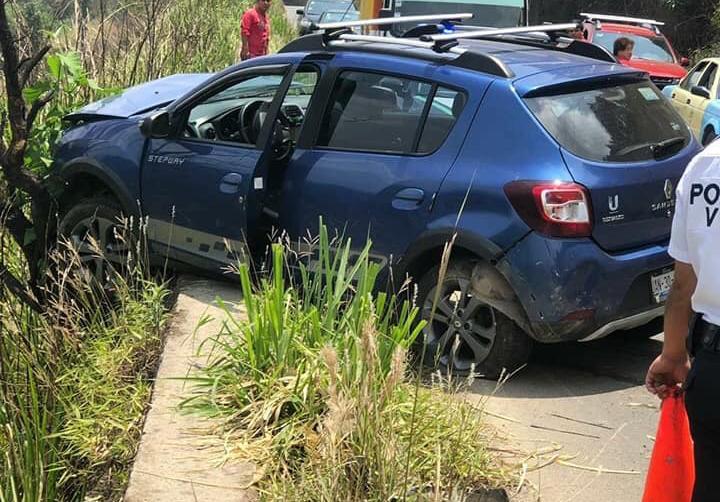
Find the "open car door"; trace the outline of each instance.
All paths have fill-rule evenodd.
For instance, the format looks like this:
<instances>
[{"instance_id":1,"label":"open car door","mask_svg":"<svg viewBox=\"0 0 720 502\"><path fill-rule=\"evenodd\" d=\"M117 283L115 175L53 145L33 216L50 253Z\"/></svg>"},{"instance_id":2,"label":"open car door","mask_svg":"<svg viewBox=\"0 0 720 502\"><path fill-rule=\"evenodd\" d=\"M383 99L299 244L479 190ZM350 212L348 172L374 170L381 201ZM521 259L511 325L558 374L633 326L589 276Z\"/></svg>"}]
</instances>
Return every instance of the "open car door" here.
<instances>
[{"instance_id":1,"label":"open car door","mask_svg":"<svg viewBox=\"0 0 720 502\"><path fill-rule=\"evenodd\" d=\"M297 65L292 61L278 63L276 57L271 64L234 69L220 74L171 105L168 109L146 120L145 133L150 136L144 155L141 179L142 209L148 220L148 232L153 250L176 261L205 269L217 271L246 258L254 243L250 237L255 234L266 181L264 174L277 154L277 121L281 105L291 83Z\"/></svg>"}]
</instances>

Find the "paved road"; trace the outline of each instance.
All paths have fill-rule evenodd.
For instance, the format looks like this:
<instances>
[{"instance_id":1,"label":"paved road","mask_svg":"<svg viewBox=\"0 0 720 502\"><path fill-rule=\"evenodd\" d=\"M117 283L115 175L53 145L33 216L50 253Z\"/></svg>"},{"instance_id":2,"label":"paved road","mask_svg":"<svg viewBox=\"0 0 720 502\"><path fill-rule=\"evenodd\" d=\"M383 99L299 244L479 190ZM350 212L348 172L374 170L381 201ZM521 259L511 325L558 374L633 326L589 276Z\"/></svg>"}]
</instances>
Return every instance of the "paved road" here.
<instances>
[{"instance_id":1,"label":"paved road","mask_svg":"<svg viewBox=\"0 0 720 502\"><path fill-rule=\"evenodd\" d=\"M486 408L493 415L489 419L499 430L498 444L518 450L508 457L513 462L533 454L543 454L527 460L528 467L553 461L549 466L528 473L527 478L538 490L524 490L515 500L562 502L634 502L641 499L647 465L652 448L658 416L657 401L644 390L643 383L647 366L661 348L661 334L649 340L641 338L638 332L631 333L585 344L578 343L539 347L529 366L512 378L498 391L488 382L477 382L472 389L475 398L482 399L495 392L487 401ZM635 473L599 473L579 467L608 469ZM556 461L564 458L576 467L561 465Z\"/></svg>"}]
</instances>

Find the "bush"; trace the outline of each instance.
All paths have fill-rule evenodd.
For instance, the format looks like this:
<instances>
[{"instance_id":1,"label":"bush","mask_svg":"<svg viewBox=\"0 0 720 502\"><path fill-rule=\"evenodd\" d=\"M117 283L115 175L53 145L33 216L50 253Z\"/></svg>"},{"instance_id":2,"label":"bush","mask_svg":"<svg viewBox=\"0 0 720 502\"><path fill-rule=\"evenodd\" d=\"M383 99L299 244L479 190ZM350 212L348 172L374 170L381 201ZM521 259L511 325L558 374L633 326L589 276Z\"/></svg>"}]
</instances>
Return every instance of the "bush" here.
<instances>
[{"instance_id":1,"label":"bush","mask_svg":"<svg viewBox=\"0 0 720 502\"><path fill-rule=\"evenodd\" d=\"M311 252L298 257L279 244L273 246L270 273L253 286L249 267L241 265L239 270L248 320L228 318L225 330L212 340L213 358L201 374L191 378L197 386L197 394L183 404L187 410L224 418L222 434L226 435L234 456L253 461L265 470L259 488L267 498L295 500L383 500L430 495L457 496L500 482L501 477L486 446L480 410L463 401L448 398L438 387L426 388L409 382L406 370L406 354L423 327L416 308L383 293L374 293L381 266L371 261L369 243L359 255L352 255L349 241L330 240L324 226Z\"/></svg>"}]
</instances>

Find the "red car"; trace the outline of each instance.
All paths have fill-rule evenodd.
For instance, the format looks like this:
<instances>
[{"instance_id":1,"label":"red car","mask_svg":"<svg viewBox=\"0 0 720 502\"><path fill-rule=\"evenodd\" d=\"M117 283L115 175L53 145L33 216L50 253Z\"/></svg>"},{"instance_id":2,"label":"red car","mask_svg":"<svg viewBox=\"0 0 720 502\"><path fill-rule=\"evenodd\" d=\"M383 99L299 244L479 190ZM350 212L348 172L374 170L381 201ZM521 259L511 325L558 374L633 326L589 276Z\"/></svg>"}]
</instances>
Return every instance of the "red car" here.
<instances>
[{"instance_id":1,"label":"red car","mask_svg":"<svg viewBox=\"0 0 720 502\"><path fill-rule=\"evenodd\" d=\"M647 72L654 83L660 88L669 85L676 85L687 73L686 68L689 64L689 60L684 57L678 57L667 38L660 32L659 27L664 24L655 20L632 18L619 16L582 13L584 38L588 41L603 47L612 53L615 40L621 37L629 38L635 43L632 59L621 61L626 65Z\"/></svg>"}]
</instances>

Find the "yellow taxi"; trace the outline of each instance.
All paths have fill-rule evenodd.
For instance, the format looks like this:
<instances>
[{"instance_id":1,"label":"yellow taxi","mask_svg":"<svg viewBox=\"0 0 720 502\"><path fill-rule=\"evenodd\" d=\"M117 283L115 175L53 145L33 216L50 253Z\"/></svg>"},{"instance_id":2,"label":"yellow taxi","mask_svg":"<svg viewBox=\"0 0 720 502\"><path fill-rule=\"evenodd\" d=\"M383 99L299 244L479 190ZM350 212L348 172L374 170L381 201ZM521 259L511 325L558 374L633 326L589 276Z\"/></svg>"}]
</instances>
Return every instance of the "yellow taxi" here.
<instances>
[{"instance_id":1,"label":"yellow taxi","mask_svg":"<svg viewBox=\"0 0 720 502\"><path fill-rule=\"evenodd\" d=\"M703 145L707 145L720 134L720 85L718 81L720 62L720 58L707 58L702 60L681 80L679 84L665 87L662 92L667 96L693 132Z\"/></svg>"}]
</instances>

